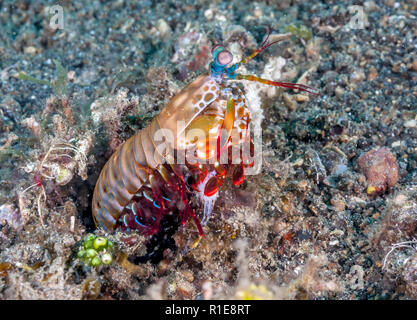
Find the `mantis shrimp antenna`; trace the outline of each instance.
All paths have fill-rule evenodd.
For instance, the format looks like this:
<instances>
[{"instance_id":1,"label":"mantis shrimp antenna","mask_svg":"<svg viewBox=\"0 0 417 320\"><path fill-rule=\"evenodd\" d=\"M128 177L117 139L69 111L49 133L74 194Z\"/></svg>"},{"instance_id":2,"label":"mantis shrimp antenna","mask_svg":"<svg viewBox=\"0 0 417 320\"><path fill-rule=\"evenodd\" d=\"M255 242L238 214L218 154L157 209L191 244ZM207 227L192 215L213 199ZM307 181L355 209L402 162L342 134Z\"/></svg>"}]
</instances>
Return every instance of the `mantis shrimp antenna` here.
<instances>
[{"instance_id":1,"label":"mantis shrimp antenna","mask_svg":"<svg viewBox=\"0 0 417 320\"><path fill-rule=\"evenodd\" d=\"M289 88L306 92L313 95L320 95L315 89L306 85L294 83L285 82L281 82L264 79L251 75L241 75L234 72L242 65L247 63L255 57L260 53L272 45L279 42L284 39L279 39L275 41L268 43L268 40L272 31L271 28L268 28L268 34L267 36L259 48L254 51L250 56L244 57L241 61L226 69L228 79L255 81L261 83L278 87Z\"/></svg>"},{"instance_id":2,"label":"mantis shrimp antenna","mask_svg":"<svg viewBox=\"0 0 417 320\"><path fill-rule=\"evenodd\" d=\"M269 85L287 88L289 88L306 92L310 94L319 96L321 94L315 91L317 90L313 88L302 84L295 83L281 82L264 79L251 75L246 75L236 74L236 79L239 80L243 80L254 81Z\"/></svg>"},{"instance_id":3,"label":"mantis shrimp antenna","mask_svg":"<svg viewBox=\"0 0 417 320\"><path fill-rule=\"evenodd\" d=\"M247 57L244 57L241 61L236 64L238 69L242 64L245 64L251 60L255 57L260 53L272 45L281 41L285 39L279 39L270 43L267 43L271 34L272 30L269 26L267 36L259 48L255 50L252 54Z\"/></svg>"}]
</instances>

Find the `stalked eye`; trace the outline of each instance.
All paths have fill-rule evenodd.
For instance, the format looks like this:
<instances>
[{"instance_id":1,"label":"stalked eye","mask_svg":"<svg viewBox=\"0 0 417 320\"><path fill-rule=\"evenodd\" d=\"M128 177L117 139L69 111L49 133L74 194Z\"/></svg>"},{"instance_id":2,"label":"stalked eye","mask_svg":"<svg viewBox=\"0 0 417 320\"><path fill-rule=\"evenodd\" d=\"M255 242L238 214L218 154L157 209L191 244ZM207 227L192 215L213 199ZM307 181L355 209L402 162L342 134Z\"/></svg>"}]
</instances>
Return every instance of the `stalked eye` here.
<instances>
[{"instance_id":1,"label":"stalked eye","mask_svg":"<svg viewBox=\"0 0 417 320\"><path fill-rule=\"evenodd\" d=\"M220 65L226 65L232 62L233 58L233 55L227 50L225 50L221 52L217 55L217 60Z\"/></svg>"},{"instance_id":2,"label":"stalked eye","mask_svg":"<svg viewBox=\"0 0 417 320\"><path fill-rule=\"evenodd\" d=\"M224 50L225 52L225 48L221 45L217 45L213 47L212 52L212 56L213 60L217 62L218 64L218 60L217 59L219 54L221 54Z\"/></svg>"}]
</instances>

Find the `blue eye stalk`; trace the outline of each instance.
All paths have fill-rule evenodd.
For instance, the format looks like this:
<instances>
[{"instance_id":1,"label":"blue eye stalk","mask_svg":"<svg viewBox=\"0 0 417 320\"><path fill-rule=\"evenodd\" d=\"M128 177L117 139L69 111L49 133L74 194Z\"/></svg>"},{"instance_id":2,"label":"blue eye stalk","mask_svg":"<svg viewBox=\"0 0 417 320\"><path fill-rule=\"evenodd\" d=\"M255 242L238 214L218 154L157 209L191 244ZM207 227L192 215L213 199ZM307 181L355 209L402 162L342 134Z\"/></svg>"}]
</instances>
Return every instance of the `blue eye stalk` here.
<instances>
[{"instance_id":1,"label":"blue eye stalk","mask_svg":"<svg viewBox=\"0 0 417 320\"><path fill-rule=\"evenodd\" d=\"M227 65L231 63L233 59L233 55L221 45L216 45L212 50L212 56L213 60L210 65L211 74L215 77L221 77L226 74L228 79L234 72L237 68L237 64L229 68L226 68Z\"/></svg>"}]
</instances>

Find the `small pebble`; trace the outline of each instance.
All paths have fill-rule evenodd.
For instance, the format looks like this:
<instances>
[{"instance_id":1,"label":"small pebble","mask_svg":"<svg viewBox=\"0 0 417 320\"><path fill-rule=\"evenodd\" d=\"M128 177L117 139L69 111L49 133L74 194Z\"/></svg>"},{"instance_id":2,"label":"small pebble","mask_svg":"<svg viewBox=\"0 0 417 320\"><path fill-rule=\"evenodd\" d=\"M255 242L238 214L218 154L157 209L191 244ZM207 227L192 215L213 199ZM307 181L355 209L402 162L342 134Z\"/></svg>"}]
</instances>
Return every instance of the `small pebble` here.
<instances>
[{"instance_id":1,"label":"small pebble","mask_svg":"<svg viewBox=\"0 0 417 320\"><path fill-rule=\"evenodd\" d=\"M162 38L164 38L170 35L171 33L171 29L167 22L165 20L161 19L159 19L157 23L157 28Z\"/></svg>"},{"instance_id":2,"label":"small pebble","mask_svg":"<svg viewBox=\"0 0 417 320\"><path fill-rule=\"evenodd\" d=\"M365 75L362 69L358 69L360 70L355 70L352 74L350 78L350 81L356 84L360 83L365 79Z\"/></svg>"},{"instance_id":3,"label":"small pebble","mask_svg":"<svg viewBox=\"0 0 417 320\"><path fill-rule=\"evenodd\" d=\"M378 76L379 75L376 69L377 68L371 67L369 70L368 77L368 81L372 81L376 79Z\"/></svg>"},{"instance_id":4,"label":"small pebble","mask_svg":"<svg viewBox=\"0 0 417 320\"><path fill-rule=\"evenodd\" d=\"M37 53L37 49L36 48L32 46L29 46L24 48L24 53L28 54L32 54L33 55Z\"/></svg>"},{"instance_id":5,"label":"small pebble","mask_svg":"<svg viewBox=\"0 0 417 320\"><path fill-rule=\"evenodd\" d=\"M411 119L413 120L409 120L404 123L404 127L411 128L415 128L417 123L415 119Z\"/></svg>"},{"instance_id":6,"label":"small pebble","mask_svg":"<svg viewBox=\"0 0 417 320\"><path fill-rule=\"evenodd\" d=\"M394 186L398 182L399 176L399 169L396 157L386 148L381 148L372 150L362 155L358 160L358 166L365 175L367 179L368 185L367 191L368 195L378 195L382 194L387 190Z\"/></svg>"}]
</instances>

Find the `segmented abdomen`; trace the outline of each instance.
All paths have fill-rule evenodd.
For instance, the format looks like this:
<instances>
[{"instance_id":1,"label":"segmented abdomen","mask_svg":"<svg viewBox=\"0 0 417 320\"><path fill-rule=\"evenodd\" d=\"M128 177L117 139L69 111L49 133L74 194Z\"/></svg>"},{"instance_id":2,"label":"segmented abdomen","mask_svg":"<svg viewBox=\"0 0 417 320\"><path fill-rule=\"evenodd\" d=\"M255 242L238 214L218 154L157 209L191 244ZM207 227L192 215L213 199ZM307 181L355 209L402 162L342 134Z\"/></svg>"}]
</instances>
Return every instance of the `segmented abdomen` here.
<instances>
[{"instance_id":1,"label":"segmented abdomen","mask_svg":"<svg viewBox=\"0 0 417 320\"><path fill-rule=\"evenodd\" d=\"M151 158L154 154L154 148L149 133L150 127L147 127L130 138L116 150L103 168L100 175L95 188L92 204L92 211L95 222L107 231L113 230L124 208L132 199L135 195L148 180L153 168L157 166L156 160Z\"/></svg>"}]
</instances>

